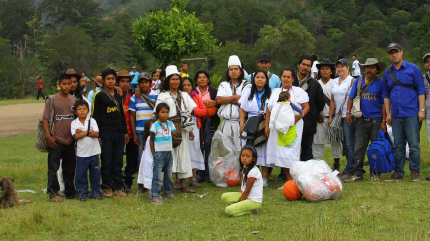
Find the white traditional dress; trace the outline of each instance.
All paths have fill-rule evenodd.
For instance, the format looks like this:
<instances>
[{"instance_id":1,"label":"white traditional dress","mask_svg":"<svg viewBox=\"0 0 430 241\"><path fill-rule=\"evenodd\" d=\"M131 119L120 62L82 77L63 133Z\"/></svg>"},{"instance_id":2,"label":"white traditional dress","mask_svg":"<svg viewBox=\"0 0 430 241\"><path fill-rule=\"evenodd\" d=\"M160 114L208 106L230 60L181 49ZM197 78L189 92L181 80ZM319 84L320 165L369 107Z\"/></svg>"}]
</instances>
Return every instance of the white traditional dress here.
<instances>
[{"instance_id":1,"label":"white traditional dress","mask_svg":"<svg viewBox=\"0 0 430 241\"><path fill-rule=\"evenodd\" d=\"M189 141L189 133L182 129L182 141L180 145L173 150L173 163L172 172L177 174L179 179L182 179L192 177L191 159L188 145ZM177 114L175 102L172 98L170 91L163 91L158 97L155 106L154 111L155 113L156 107L159 103L166 103L170 108L169 118ZM177 94L181 94L181 105L182 111L187 111L192 112L195 107L197 106L190 96L186 93L178 90Z\"/></svg>"},{"instance_id":2,"label":"white traditional dress","mask_svg":"<svg viewBox=\"0 0 430 241\"><path fill-rule=\"evenodd\" d=\"M249 97L251 92L251 88L246 88L242 93L241 97L239 101L240 107L248 114L248 118L259 115L261 106L258 106L256 95L252 100L248 100ZM266 164L266 158L267 142L259 147L255 147L256 150L258 155L257 161L257 165L266 166L264 167L269 167L271 166ZM267 99L263 109L264 114L266 113L267 103L268 103L268 99Z\"/></svg>"},{"instance_id":3,"label":"white traditional dress","mask_svg":"<svg viewBox=\"0 0 430 241\"><path fill-rule=\"evenodd\" d=\"M197 121L197 117L193 115L192 117L194 125L195 125L193 132L194 136L194 140L189 140L188 146L189 146L190 155L191 159L191 163L192 169L203 170L205 170L204 158L200 148L200 129L198 126Z\"/></svg>"},{"instance_id":4,"label":"white traditional dress","mask_svg":"<svg viewBox=\"0 0 430 241\"><path fill-rule=\"evenodd\" d=\"M278 146L278 130L270 130L269 138L267 144L267 157L266 161L267 165L285 168L291 168L294 164L300 160L300 152L302 136L303 129L304 123L301 118L296 124L297 134L296 142L291 146ZM302 89L298 87L292 86L289 90L291 103L295 104L298 108L302 109L301 104L309 102L309 98L307 93ZM282 91L288 91L282 88L277 88L273 90L267 106L267 108L271 111L273 107L278 101L279 95Z\"/></svg>"},{"instance_id":5,"label":"white traditional dress","mask_svg":"<svg viewBox=\"0 0 430 241\"><path fill-rule=\"evenodd\" d=\"M146 141L144 150L142 153L139 170L138 175L137 183L139 184L143 184L144 188L151 189L152 185L153 169L153 158L150 147L150 137L148 137Z\"/></svg>"},{"instance_id":6,"label":"white traditional dress","mask_svg":"<svg viewBox=\"0 0 430 241\"><path fill-rule=\"evenodd\" d=\"M226 135L231 137L234 145L235 145L237 151L241 151L241 141L239 138L240 135L239 112L240 107L238 105L230 104L221 105L217 113L219 117L223 119L221 126L222 133ZM220 84L217 93L217 97L230 97L234 95L241 95L243 91L251 86L247 80L243 80L239 82L234 86L229 82L225 81Z\"/></svg>"}]
</instances>

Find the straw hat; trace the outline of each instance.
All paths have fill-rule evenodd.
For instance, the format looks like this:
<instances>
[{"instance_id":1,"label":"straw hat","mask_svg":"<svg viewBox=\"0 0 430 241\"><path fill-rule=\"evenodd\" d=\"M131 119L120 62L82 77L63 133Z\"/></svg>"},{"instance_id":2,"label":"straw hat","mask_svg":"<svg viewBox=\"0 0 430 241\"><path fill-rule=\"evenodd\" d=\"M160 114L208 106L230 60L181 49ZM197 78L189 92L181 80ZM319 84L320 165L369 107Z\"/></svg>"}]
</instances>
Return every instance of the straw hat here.
<instances>
[{"instance_id":1,"label":"straw hat","mask_svg":"<svg viewBox=\"0 0 430 241\"><path fill-rule=\"evenodd\" d=\"M129 72L126 70L122 70L117 73L117 77L116 78L118 82L121 78L129 78L130 82L134 77L134 75L129 75Z\"/></svg>"}]
</instances>

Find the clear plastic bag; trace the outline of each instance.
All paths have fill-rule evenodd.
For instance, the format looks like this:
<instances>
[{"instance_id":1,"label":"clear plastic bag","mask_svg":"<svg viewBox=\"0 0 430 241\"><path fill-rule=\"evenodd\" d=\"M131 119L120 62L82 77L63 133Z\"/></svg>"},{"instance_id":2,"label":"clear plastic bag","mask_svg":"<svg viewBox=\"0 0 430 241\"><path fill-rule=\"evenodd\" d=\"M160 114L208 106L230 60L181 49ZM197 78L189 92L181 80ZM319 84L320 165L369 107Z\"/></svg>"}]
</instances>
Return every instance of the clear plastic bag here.
<instances>
[{"instance_id":1,"label":"clear plastic bag","mask_svg":"<svg viewBox=\"0 0 430 241\"><path fill-rule=\"evenodd\" d=\"M225 187L230 186L227 184L237 184L237 179L241 177L238 176L240 169L239 158L239 154L236 150L231 138L225 135L219 130L217 130L214 135L212 140L211 147L211 152L208 159L210 178L215 185L219 187Z\"/></svg>"},{"instance_id":2,"label":"clear plastic bag","mask_svg":"<svg viewBox=\"0 0 430 241\"><path fill-rule=\"evenodd\" d=\"M333 172L326 162L322 160L311 160L304 162L298 162L290 169L290 173L293 178L297 183L299 189L308 201L313 202L317 202L330 199L338 199L342 192L343 188L342 183L337 176L337 171Z\"/></svg>"}]
</instances>

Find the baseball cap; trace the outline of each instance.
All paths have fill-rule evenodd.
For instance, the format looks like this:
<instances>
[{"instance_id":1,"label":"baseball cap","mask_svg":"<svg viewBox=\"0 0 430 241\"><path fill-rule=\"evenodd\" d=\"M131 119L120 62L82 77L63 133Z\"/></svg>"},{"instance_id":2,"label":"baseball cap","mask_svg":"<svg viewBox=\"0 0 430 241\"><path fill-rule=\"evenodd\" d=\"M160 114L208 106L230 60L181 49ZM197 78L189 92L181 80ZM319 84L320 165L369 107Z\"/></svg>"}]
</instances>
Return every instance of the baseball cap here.
<instances>
[{"instance_id":1,"label":"baseball cap","mask_svg":"<svg viewBox=\"0 0 430 241\"><path fill-rule=\"evenodd\" d=\"M140 72L142 73L139 73L138 77L138 81L139 83L141 79L151 80L151 78L149 74L150 73L144 72Z\"/></svg>"},{"instance_id":2,"label":"baseball cap","mask_svg":"<svg viewBox=\"0 0 430 241\"><path fill-rule=\"evenodd\" d=\"M339 62L340 63L344 66L349 66L348 61L345 59L340 59L336 62L336 66Z\"/></svg>"},{"instance_id":3,"label":"baseball cap","mask_svg":"<svg viewBox=\"0 0 430 241\"><path fill-rule=\"evenodd\" d=\"M398 51L402 50L402 47L397 43L392 43L388 45L387 49L387 53L388 53L392 50L396 50Z\"/></svg>"},{"instance_id":4,"label":"baseball cap","mask_svg":"<svg viewBox=\"0 0 430 241\"><path fill-rule=\"evenodd\" d=\"M258 62L262 61L266 61L271 62L270 56L268 54L265 53L261 54L258 58Z\"/></svg>"}]
</instances>

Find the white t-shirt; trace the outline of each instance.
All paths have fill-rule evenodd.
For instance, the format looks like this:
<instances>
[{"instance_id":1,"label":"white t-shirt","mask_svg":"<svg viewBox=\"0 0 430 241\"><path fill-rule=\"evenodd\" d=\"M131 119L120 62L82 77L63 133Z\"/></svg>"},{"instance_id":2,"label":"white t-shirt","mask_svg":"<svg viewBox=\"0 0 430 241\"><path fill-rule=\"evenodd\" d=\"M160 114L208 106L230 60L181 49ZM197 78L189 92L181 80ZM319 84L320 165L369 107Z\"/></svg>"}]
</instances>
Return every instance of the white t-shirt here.
<instances>
[{"instance_id":1,"label":"white t-shirt","mask_svg":"<svg viewBox=\"0 0 430 241\"><path fill-rule=\"evenodd\" d=\"M352 76L360 76L361 74L360 65L359 67L359 62L358 60L354 60L352 65L353 71Z\"/></svg>"},{"instance_id":2,"label":"white t-shirt","mask_svg":"<svg viewBox=\"0 0 430 241\"><path fill-rule=\"evenodd\" d=\"M331 92L336 104L336 113L338 112L341 106L345 99L345 96L347 93L348 97L353 83L355 79L351 76L349 75L346 79L342 81L340 85L339 84L339 78L334 79L332 85L332 90ZM349 101L345 101L342 111L342 117L345 118L346 116L347 106L347 102Z\"/></svg>"},{"instance_id":3,"label":"white t-shirt","mask_svg":"<svg viewBox=\"0 0 430 241\"><path fill-rule=\"evenodd\" d=\"M331 79L325 84L323 83L321 79L317 81L321 86L323 90L324 95L326 95L331 101L331 95L332 85L334 80L332 79ZM326 104L325 105L323 111L320 112L321 115L325 117L327 117L329 116L330 106Z\"/></svg>"},{"instance_id":4,"label":"white t-shirt","mask_svg":"<svg viewBox=\"0 0 430 241\"><path fill-rule=\"evenodd\" d=\"M77 143L77 148L76 155L79 157L89 157L100 154L101 152L100 144L99 143L98 138L88 137L90 136L86 136L83 138L78 140ZM86 120L84 125L80 122L79 118L77 118L71 122L71 132L73 136L76 134L76 130L79 129L85 132L87 132L88 128L88 117ZM90 129L94 131L95 132L99 132L99 129L96 120L92 119L91 117L91 122Z\"/></svg>"},{"instance_id":5,"label":"white t-shirt","mask_svg":"<svg viewBox=\"0 0 430 241\"><path fill-rule=\"evenodd\" d=\"M315 66L320 63L318 61L314 61L312 67L311 71L313 72L311 73L318 73L318 68ZM313 75L312 76L313 78Z\"/></svg>"},{"instance_id":6,"label":"white t-shirt","mask_svg":"<svg viewBox=\"0 0 430 241\"><path fill-rule=\"evenodd\" d=\"M261 173L257 166L255 166L249 171L247 179L255 179L255 181L252 187L247 199L250 200L254 202L258 202L262 203L263 197L263 181ZM241 189L242 194L245 191L247 183L242 182Z\"/></svg>"},{"instance_id":7,"label":"white t-shirt","mask_svg":"<svg viewBox=\"0 0 430 241\"><path fill-rule=\"evenodd\" d=\"M219 108L218 112L218 116L221 117L225 119L238 119L239 117L239 111L240 107L238 105L230 104L224 104ZM233 92L231 87L230 82L224 81L219 85L218 89L217 96L224 97L228 97L233 96ZM250 88L251 86L247 80L242 80L242 82L238 82L236 85L236 95L240 95L247 89L245 88Z\"/></svg>"}]
</instances>

